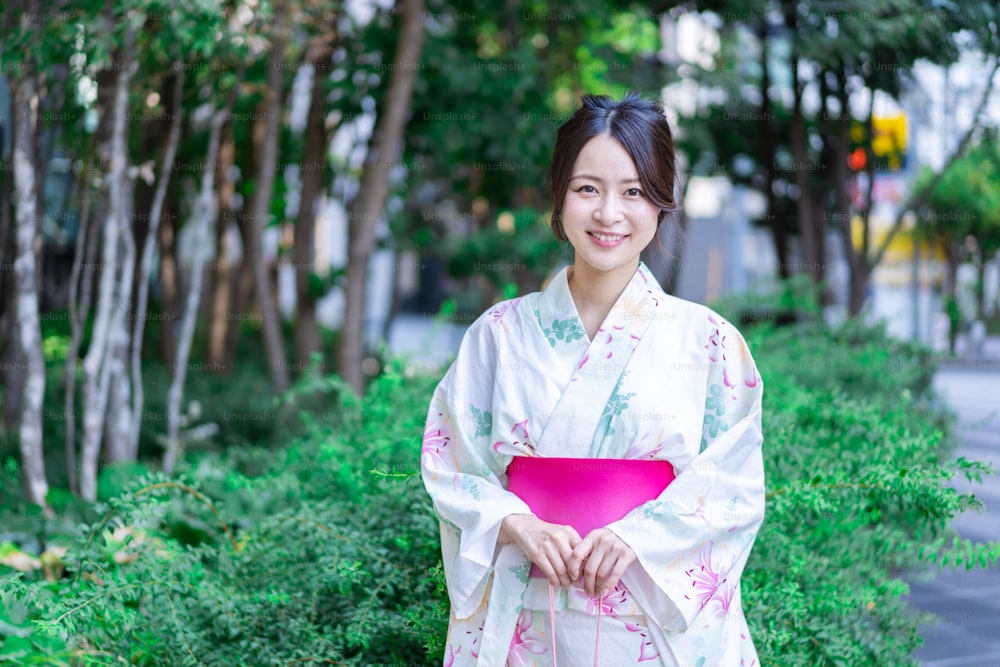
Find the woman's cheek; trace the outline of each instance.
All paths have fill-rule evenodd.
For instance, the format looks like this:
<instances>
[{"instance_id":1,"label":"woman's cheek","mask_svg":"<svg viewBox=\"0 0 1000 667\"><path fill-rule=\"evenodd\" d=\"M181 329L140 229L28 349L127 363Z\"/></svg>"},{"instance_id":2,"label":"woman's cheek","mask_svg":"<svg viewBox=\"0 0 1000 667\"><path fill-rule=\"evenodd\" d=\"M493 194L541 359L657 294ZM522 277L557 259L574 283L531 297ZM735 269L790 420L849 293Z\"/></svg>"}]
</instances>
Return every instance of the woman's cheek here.
<instances>
[{"instance_id":1,"label":"woman's cheek","mask_svg":"<svg viewBox=\"0 0 1000 667\"><path fill-rule=\"evenodd\" d=\"M564 215L578 216L585 215L592 210L593 205L581 197L568 194L564 201L563 210Z\"/></svg>"}]
</instances>

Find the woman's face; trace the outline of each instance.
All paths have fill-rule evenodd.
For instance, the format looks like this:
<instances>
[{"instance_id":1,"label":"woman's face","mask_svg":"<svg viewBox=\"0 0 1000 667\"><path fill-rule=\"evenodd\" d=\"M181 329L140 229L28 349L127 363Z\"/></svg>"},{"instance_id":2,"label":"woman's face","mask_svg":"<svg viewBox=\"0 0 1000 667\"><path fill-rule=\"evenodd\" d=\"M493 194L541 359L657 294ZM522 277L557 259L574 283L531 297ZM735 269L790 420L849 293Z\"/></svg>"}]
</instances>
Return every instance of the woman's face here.
<instances>
[{"instance_id":1,"label":"woman's face","mask_svg":"<svg viewBox=\"0 0 1000 667\"><path fill-rule=\"evenodd\" d=\"M659 210L643 193L636 166L628 153L618 141L607 135L598 135L585 144L576 161L563 204L562 218L565 234L575 250L577 266L582 262L597 271L610 271L625 267L634 268L638 263L640 253L650 242L656 233Z\"/></svg>"}]
</instances>

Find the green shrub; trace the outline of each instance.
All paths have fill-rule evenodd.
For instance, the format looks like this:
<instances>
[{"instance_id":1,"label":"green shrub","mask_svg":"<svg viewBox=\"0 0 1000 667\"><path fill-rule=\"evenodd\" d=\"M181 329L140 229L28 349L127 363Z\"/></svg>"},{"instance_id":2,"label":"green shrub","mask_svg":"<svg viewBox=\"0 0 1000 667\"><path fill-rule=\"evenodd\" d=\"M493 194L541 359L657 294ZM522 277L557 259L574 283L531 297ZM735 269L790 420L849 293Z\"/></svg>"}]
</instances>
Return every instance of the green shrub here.
<instances>
[{"instance_id":1,"label":"green shrub","mask_svg":"<svg viewBox=\"0 0 1000 667\"><path fill-rule=\"evenodd\" d=\"M419 441L427 399L436 380L422 376L406 378L392 369L373 383L363 402L353 398L335 378L312 378L289 393L289 406L324 395L341 403L336 409L302 414L302 434L279 451L237 446L227 453L200 452L172 479L152 473L130 482L124 491L96 507L101 517L77 534L66 557L66 577L48 582L40 572L7 574L4 581L3 613L18 619L0 627L0 634L25 664L67 664L72 655L82 664L199 665L367 664L371 662L408 663L425 654L425 643L437 654L447 620L436 521L418 475ZM38 639L30 656L21 646L28 630Z\"/></svg>"},{"instance_id":2,"label":"green shrub","mask_svg":"<svg viewBox=\"0 0 1000 667\"><path fill-rule=\"evenodd\" d=\"M97 507L76 509L85 525L70 524L66 516L47 524L70 551L62 558L66 570L48 578L42 570L0 574L4 592L0 609L1 656L16 656L17 664L72 664L200 665L439 664L447 620L436 520L417 473L424 418L436 377L409 374L392 365L359 400L335 377L307 377L284 397L281 412L298 414L298 426L276 432L289 439L279 447L259 448L240 440L225 450L190 453L173 480L149 473ZM997 562L997 548L957 541L947 525L952 516L979 503L945 484L957 473L975 479L987 466L952 459L952 423L931 385L935 359L925 348L890 340L882 328L849 323L831 331L808 320L789 328L749 327L745 332L766 383L764 424L768 512L743 579L744 606L763 665L916 665L909 657L920 642L917 616L901 599L908 589L899 574L943 564L986 565ZM37 554L52 536L23 539L14 547ZM0 491L13 494L17 476L6 466Z\"/></svg>"},{"instance_id":3,"label":"green shrub","mask_svg":"<svg viewBox=\"0 0 1000 667\"><path fill-rule=\"evenodd\" d=\"M882 327L864 327L851 320L832 330L810 323L778 329L763 326L747 333L765 383L764 427L768 501L767 514L743 579L745 607L762 664L831 665L918 664L909 657L922 641L916 631L921 618L900 598L909 591L900 572L919 571L950 561L972 567L997 561L997 545L976 546L956 539L947 522L960 511L980 506L978 501L945 485L957 473L975 480L988 466L963 460L950 461L952 417L944 411L931 383L936 360L926 347L890 340Z\"/></svg>"}]
</instances>

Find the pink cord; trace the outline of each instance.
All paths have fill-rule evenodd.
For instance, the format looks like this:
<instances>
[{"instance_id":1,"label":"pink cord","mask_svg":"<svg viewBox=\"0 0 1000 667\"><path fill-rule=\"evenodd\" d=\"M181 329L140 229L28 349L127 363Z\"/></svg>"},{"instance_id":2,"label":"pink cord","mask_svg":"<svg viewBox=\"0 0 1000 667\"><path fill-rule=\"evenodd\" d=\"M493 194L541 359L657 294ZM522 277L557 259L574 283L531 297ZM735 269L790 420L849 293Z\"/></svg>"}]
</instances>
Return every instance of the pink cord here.
<instances>
[{"instance_id":1,"label":"pink cord","mask_svg":"<svg viewBox=\"0 0 1000 667\"><path fill-rule=\"evenodd\" d=\"M550 582L548 587L550 608L550 628L552 640L552 667L557 667L557 656L554 609L554 587ZM599 648L600 638L601 620L603 609L603 601L604 595L599 597L598 609L597 630L596 635L595 650L594 667L599 667Z\"/></svg>"},{"instance_id":2,"label":"pink cord","mask_svg":"<svg viewBox=\"0 0 1000 667\"><path fill-rule=\"evenodd\" d=\"M597 628L597 636L595 644L595 652L594 667L599 667L599 649L600 637L601 619L603 608L603 595L599 598Z\"/></svg>"},{"instance_id":3,"label":"pink cord","mask_svg":"<svg viewBox=\"0 0 1000 667\"><path fill-rule=\"evenodd\" d=\"M549 583L550 620L550 624L552 640L552 663L553 667L557 667L555 626L554 611L554 590L553 585Z\"/></svg>"}]
</instances>

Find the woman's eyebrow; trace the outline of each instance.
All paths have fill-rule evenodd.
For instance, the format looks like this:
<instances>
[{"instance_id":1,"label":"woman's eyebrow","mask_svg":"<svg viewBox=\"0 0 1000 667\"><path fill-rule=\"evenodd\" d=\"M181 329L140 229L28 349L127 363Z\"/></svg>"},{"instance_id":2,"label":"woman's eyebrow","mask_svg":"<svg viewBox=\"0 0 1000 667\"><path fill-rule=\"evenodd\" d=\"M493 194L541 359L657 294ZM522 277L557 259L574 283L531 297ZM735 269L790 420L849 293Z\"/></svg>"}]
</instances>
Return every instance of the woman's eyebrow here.
<instances>
[{"instance_id":1,"label":"woman's eyebrow","mask_svg":"<svg viewBox=\"0 0 1000 667\"><path fill-rule=\"evenodd\" d=\"M593 180L597 182L604 183L604 180L600 177L588 174L577 174L572 176L570 180L581 179L586 179ZM618 182L623 183L631 183L638 182L641 180L637 177L630 177L632 178L623 179Z\"/></svg>"}]
</instances>

